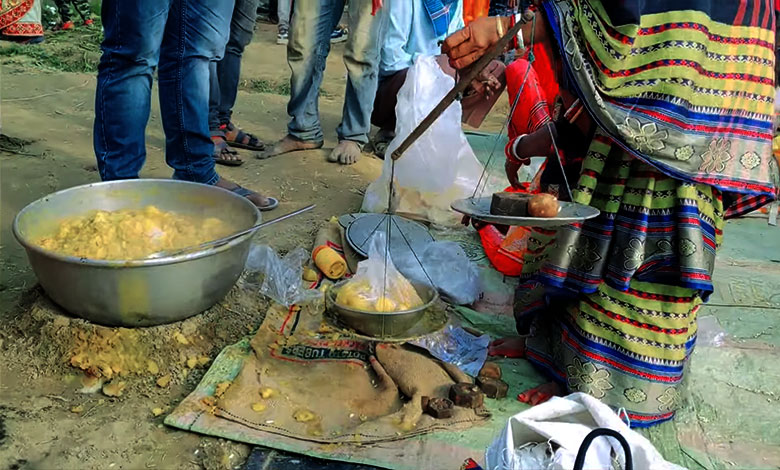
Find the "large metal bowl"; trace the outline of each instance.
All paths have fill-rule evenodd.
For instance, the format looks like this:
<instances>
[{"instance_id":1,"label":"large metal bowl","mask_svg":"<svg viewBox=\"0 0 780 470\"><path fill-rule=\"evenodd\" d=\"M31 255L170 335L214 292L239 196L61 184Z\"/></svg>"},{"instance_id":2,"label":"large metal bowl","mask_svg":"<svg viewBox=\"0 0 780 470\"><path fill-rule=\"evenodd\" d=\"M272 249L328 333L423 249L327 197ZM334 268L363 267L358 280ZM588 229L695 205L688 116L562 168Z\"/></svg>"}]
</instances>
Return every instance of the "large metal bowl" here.
<instances>
[{"instance_id":1,"label":"large metal bowl","mask_svg":"<svg viewBox=\"0 0 780 470\"><path fill-rule=\"evenodd\" d=\"M50 298L70 313L98 323L115 326L149 326L177 321L208 309L225 296L238 279L245 265L252 235L248 234L221 246L163 258L139 260L99 260L80 258L46 250L36 244L36 240L55 232L63 219L83 215L95 210L138 209L152 204L163 210L205 217L215 217L224 221L237 231L248 228L261 221L260 212L246 199L223 189L212 186L173 180L140 179L90 184L53 193L26 206L14 219L13 233L26 250L29 261L41 285Z\"/></svg>"},{"instance_id":2,"label":"large metal bowl","mask_svg":"<svg viewBox=\"0 0 780 470\"><path fill-rule=\"evenodd\" d=\"M359 332L378 339L397 337L407 332L419 322L426 312L439 298L437 290L430 286L420 283L411 283L424 303L420 306L409 310L388 313L359 310L336 303L337 290L345 283L341 283L328 290L326 296L326 307L332 314L336 315L339 321L345 325Z\"/></svg>"}]
</instances>

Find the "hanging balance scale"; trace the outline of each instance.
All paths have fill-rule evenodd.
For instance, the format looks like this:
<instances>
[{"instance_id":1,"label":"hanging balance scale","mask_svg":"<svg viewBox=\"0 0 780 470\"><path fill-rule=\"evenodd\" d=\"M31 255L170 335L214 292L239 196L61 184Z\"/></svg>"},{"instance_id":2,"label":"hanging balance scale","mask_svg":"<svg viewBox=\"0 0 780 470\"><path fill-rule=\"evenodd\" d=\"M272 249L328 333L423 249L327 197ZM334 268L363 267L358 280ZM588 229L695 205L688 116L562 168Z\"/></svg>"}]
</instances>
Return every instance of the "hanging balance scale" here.
<instances>
[{"instance_id":1,"label":"hanging balance scale","mask_svg":"<svg viewBox=\"0 0 780 470\"><path fill-rule=\"evenodd\" d=\"M340 222L345 228L348 242L360 255L367 256L369 242L376 231L384 231L386 235L385 265L394 258L411 255L420 265L430 284L414 284L425 304L417 308L399 312L371 312L352 309L335 303L334 288L325 297L330 309L335 314L337 323L353 330L353 335L366 339L403 342L434 333L442 329L448 322L446 307L439 299L434 284L417 255L434 240L425 226L396 214L393 207L395 163L464 91L486 66L501 54L526 22L532 19L525 15L523 20L518 22L489 50L467 70L454 86L391 154L390 172L387 211L382 214L352 214L341 217ZM560 202L560 209L557 216L547 218L510 215L495 215L490 212L491 197L480 197L487 183L486 172L517 105L528 78L529 67L501 130L497 135L495 143L471 198L455 200L450 207L455 211L484 222L514 226L551 227L566 225L594 217L600 212L588 206L569 202ZM565 175L553 134L550 130L558 161L565 180ZM529 47L534 46L532 33ZM388 289L385 283L383 293ZM566 190L570 191L566 180Z\"/></svg>"}]
</instances>

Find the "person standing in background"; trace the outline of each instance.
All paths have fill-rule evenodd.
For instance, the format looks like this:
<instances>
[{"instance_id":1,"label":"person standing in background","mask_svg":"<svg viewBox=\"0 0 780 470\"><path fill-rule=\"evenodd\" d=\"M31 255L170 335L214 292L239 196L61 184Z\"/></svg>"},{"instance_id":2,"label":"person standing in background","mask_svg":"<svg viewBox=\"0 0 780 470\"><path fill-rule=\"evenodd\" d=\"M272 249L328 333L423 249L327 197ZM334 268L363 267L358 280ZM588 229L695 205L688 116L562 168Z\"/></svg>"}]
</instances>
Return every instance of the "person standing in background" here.
<instances>
[{"instance_id":1,"label":"person standing in background","mask_svg":"<svg viewBox=\"0 0 780 470\"><path fill-rule=\"evenodd\" d=\"M209 64L222 58L230 29L229 24L235 2L220 0L171 0L164 2L149 0L102 0L102 19L104 30L95 101L94 146L100 176L104 181L137 178L146 158L145 132L150 112L153 71L157 68L162 123L166 137L165 155L167 164L174 169L173 178L218 186L245 197L262 210L275 207L275 200L264 197L216 174L208 122L209 98Z\"/></svg>"},{"instance_id":2,"label":"person standing in background","mask_svg":"<svg viewBox=\"0 0 780 470\"><path fill-rule=\"evenodd\" d=\"M287 48L288 62L291 69L291 95L287 109L291 119L288 125L288 134L271 148L257 156L262 159L295 151L322 148L324 137L319 118L318 97L328 54L330 50L331 35L344 10L344 0L296 0L292 13L289 43ZM337 130L339 142L328 157L329 161L344 164L353 164L358 160L363 147L368 141L371 111L377 85L377 70L379 58L380 36L379 17L370 0L351 0L348 5L349 31L344 58L348 76L342 120Z\"/></svg>"},{"instance_id":3,"label":"person standing in background","mask_svg":"<svg viewBox=\"0 0 780 470\"><path fill-rule=\"evenodd\" d=\"M80 16L85 26L91 26L94 22L91 16L91 8L88 0L54 0L61 20L60 30L70 30L75 27L70 10L71 5L72 5L77 14Z\"/></svg>"},{"instance_id":4,"label":"person standing in background","mask_svg":"<svg viewBox=\"0 0 780 470\"><path fill-rule=\"evenodd\" d=\"M278 25L277 44L282 45L287 45L289 40L289 24L292 8L293 0L278 0L277 7ZM330 37L330 43L338 43L346 41L348 37L348 35L346 31L338 27L338 22L341 16L339 14Z\"/></svg>"},{"instance_id":5,"label":"person standing in background","mask_svg":"<svg viewBox=\"0 0 780 470\"><path fill-rule=\"evenodd\" d=\"M286 45L289 39L289 24L292 7L292 0L278 0L277 8L278 24L277 44Z\"/></svg>"},{"instance_id":6,"label":"person standing in background","mask_svg":"<svg viewBox=\"0 0 780 470\"><path fill-rule=\"evenodd\" d=\"M422 55L437 55L441 53L439 41L464 27L462 0L415 0L399 1L395 0L386 5L383 14L383 36L378 73L379 77L378 86L370 122L380 128L373 140L374 152L379 156L383 156L388 143L394 138L396 122L395 111L398 93L406 78L407 72L417 58Z\"/></svg>"},{"instance_id":7,"label":"person standing in background","mask_svg":"<svg viewBox=\"0 0 780 470\"><path fill-rule=\"evenodd\" d=\"M0 39L25 44L36 44L44 42L44 31L41 22L41 18L42 0L25 1L13 0L2 0L0 3Z\"/></svg>"},{"instance_id":8,"label":"person standing in background","mask_svg":"<svg viewBox=\"0 0 780 470\"><path fill-rule=\"evenodd\" d=\"M243 162L231 147L257 151L264 150L264 144L255 136L240 129L231 121L233 108L237 96L243 52L252 39L257 16L258 0L236 0L231 19L229 37L222 60L210 63L209 70L210 77L209 118L209 128L214 147L213 157L216 163L232 166L240 166Z\"/></svg>"}]
</instances>

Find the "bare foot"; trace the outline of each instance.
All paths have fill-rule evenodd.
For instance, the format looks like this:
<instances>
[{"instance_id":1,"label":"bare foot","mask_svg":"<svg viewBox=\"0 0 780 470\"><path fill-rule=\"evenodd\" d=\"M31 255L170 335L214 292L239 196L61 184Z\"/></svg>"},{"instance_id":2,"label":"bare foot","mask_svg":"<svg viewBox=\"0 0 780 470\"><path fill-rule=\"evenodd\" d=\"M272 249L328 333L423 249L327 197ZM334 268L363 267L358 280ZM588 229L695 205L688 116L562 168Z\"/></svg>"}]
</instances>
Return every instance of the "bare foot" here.
<instances>
[{"instance_id":1,"label":"bare foot","mask_svg":"<svg viewBox=\"0 0 780 470\"><path fill-rule=\"evenodd\" d=\"M496 340L490 343L488 353L491 356L495 356L511 358L521 358L525 356L525 343L526 337L519 337L504 338Z\"/></svg>"},{"instance_id":2,"label":"bare foot","mask_svg":"<svg viewBox=\"0 0 780 470\"><path fill-rule=\"evenodd\" d=\"M321 148L323 145L323 141L306 141L298 139L288 134L282 139L266 150L257 154L257 158L264 159L287 153L298 151L308 150Z\"/></svg>"},{"instance_id":3,"label":"bare foot","mask_svg":"<svg viewBox=\"0 0 780 470\"><path fill-rule=\"evenodd\" d=\"M221 136L212 136L211 138L214 144L213 156L215 163L230 166L239 166L245 162L238 156L238 153L229 147L225 139Z\"/></svg>"},{"instance_id":4,"label":"bare foot","mask_svg":"<svg viewBox=\"0 0 780 470\"><path fill-rule=\"evenodd\" d=\"M271 210L278 206L278 202L275 198L267 197L243 187L221 176L214 186L229 190L246 198L262 211L266 211Z\"/></svg>"},{"instance_id":5,"label":"bare foot","mask_svg":"<svg viewBox=\"0 0 780 470\"><path fill-rule=\"evenodd\" d=\"M350 165L357 162L362 152L360 146L357 142L348 140L340 140L338 145L336 146L328 157L328 161L335 163L338 162L344 165Z\"/></svg>"},{"instance_id":6,"label":"bare foot","mask_svg":"<svg viewBox=\"0 0 780 470\"><path fill-rule=\"evenodd\" d=\"M554 382L550 382L530 389L518 395L516 400L534 406L544 402L555 396L561 395L562 391L560 386Z\"/></svg>"}]
</instances>

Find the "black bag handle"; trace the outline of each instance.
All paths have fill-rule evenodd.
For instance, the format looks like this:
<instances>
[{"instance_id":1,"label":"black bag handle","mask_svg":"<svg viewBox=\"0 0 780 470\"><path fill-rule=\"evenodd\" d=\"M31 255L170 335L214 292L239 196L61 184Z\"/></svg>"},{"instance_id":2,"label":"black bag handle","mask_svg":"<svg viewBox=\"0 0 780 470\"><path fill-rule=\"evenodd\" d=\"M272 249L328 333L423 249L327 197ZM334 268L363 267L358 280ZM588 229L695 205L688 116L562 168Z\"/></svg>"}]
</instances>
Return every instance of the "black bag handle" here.
<instances>
[{"instance_id":1,"label":"black bag handle","mask_svg":"<svg viewBox=\"0 0 780 470\"><path fill-rule=\"evenodd\" d=\"M573 470L583 470L587 452L593 440L598 437L603 436L615 438L621 445L623 449L625 457L625 470L633 470L633 461L630 446L622 435L616 431L606 428L597 428L589 433L583 441L578 451Z\"/></svg>"}]
</instances>

